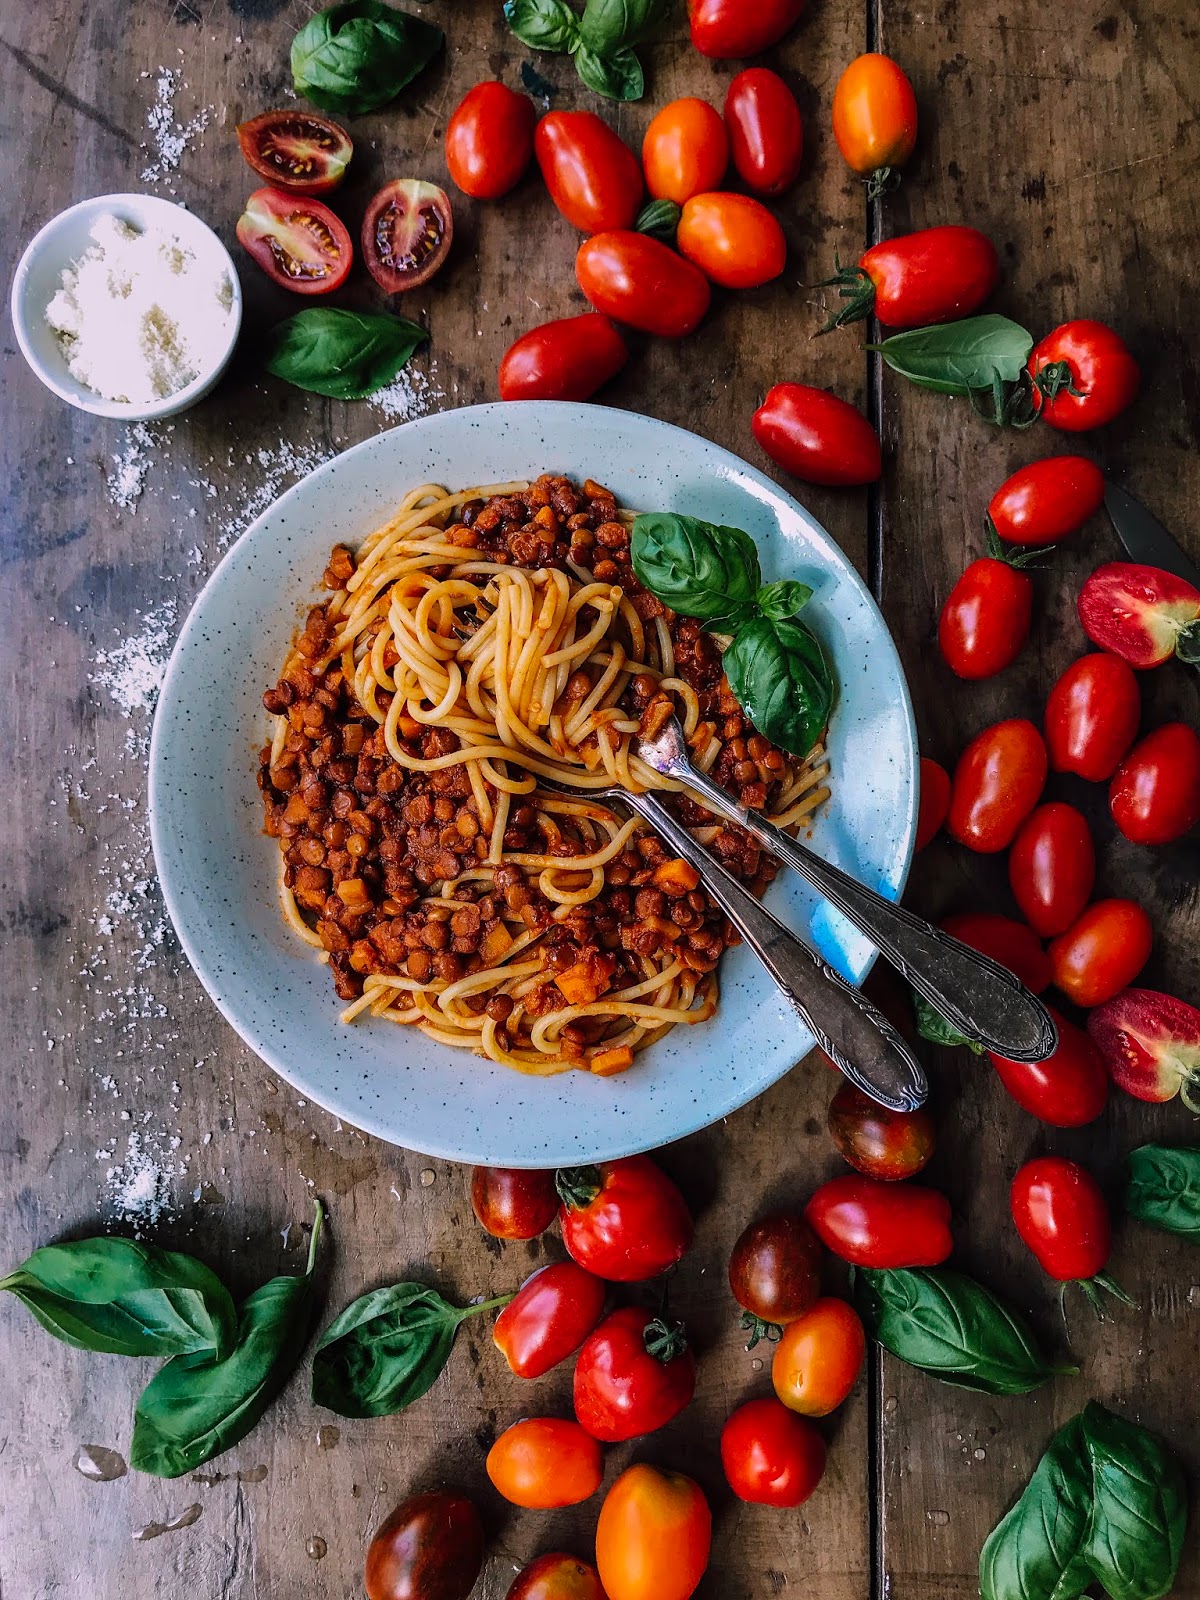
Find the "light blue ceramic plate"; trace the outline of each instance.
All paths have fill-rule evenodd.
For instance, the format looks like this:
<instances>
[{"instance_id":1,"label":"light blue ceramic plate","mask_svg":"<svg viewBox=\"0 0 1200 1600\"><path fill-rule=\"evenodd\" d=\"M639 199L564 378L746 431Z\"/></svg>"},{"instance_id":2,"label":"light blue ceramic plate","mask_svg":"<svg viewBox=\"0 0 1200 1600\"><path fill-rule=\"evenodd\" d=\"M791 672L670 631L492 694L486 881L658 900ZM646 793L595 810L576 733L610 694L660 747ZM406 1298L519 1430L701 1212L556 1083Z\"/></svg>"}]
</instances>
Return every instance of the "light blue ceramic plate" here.
<instances>
[{"instance_id":1,"label":"light blue ceramic plate","mask_svg":"<svg viewBox=\"0 0 1200 1600\"><path fill-rule=\"evenodd\" d=\"M268 726L260 695L273 684L304 606L311 603L334 539L354 543L387 517L404 491L427 480L457 487L560 472L604 481L630 507L674 510L745 528L758 542L765 577L802 579L816 591L805 614L829 653L840 686L829 742L835 796L815 827L814 848L884 892L898 896L906 878L915 830L917 754L911 706L895 648L871 596L846 557L809 513L748 464L693 434L645 417L602 407L530 403L480 406L430 416L378 436L331 461L286 493L230 550L187 619L162 687L151 750L150 803L154 852L168 908L186 953L213 1000L244 1040L297 1090L353 1124L396 1144L462 1162L534 1167L581 1163L653 1148L710 1124L761 1093L807 1053L812 1043L752 955L742 947L723 958L719 1013L706 1024L676 1029L615 1080L574 1073L533 1080L382 1021L341 1025L329 975L283 924L276 894L277 845L264 835L254 768ZM866 975L875 953L866 941L790 873L774 884L769 903L857 982Z\"/></svg>"}]
</instances>

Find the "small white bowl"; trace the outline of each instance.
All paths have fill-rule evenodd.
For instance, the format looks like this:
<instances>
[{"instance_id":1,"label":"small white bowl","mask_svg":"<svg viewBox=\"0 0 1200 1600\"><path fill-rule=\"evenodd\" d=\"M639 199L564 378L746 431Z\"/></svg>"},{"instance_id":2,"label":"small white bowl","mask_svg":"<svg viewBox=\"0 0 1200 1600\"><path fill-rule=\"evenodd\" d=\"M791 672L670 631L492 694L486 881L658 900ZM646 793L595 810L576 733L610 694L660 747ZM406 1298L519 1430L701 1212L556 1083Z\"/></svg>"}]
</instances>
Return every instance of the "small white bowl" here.
<instances>
[{"instance_id":1,"label":"small white bowl","mask_svg":"<svg viewBox=\"0 0 1200 1600\"><path fill-rule=\"evenodd\" d=\"M213 389L233 354L241 324L242 295L237 273L228 251L211 228L186 208L172 201L146 194L110 194L82 201L57 215L33 237L20 259L12 285L11 310L18 342L26 361L45 386L76 408L100 416L140 422L164 418L184 412ZM62 272L86 252L95 220L108 212L143 230L154 226L172 233L203 262L227 274L233 293L225 340L211 351L211 366L188 385L152 404L113 401L80 383L70 372L58 338L45 321L46 308L61 285Z\"/></svg>"}]
</instances>

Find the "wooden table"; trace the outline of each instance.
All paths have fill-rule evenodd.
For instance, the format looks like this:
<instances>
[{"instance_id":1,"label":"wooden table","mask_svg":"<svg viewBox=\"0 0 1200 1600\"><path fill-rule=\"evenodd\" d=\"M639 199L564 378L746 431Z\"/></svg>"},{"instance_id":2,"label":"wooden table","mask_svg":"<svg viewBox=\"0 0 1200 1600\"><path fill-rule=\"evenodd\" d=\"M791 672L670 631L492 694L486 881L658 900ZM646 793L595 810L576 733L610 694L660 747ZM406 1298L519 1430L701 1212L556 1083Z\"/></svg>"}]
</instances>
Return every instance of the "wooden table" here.
<instances>
[{"instance_id":1,"label":"wooden table","mask_svg":"<svg viewBox=\"0 0 1200 1600\"><path fill-rule=\"evenodd\" d=\"M213 399L173 424L141 433L67 409L30 376L8 330L4 339L0 746L9 754L3 811L3 1024L10 1062L0 1116L0 1177L8 1264L50 1239L129 1224L219 1265L239 1294L276 1271L296 1269L314 1192L331 1210L331 1308L378 1282L415 1274L463 1296L512 1288L556 1243L486 1248L464 1196L464 1171L366 1139L289 1091L236 1040L198 986L164 921L147 847L144 780L153 683L176 630L232 535L300 470L396 421L375 406L326 403L261 377L250 346ZM1083 645L1072 603L1082 576L1116 547L1101 518L1039 574L1035 639L1015 668L985 687L952 682L933 645L936 608L980 539L986 497L1013 467L1058 445L1046 434L999 434L959 404L881 379L858 329L812 344L835 251L852 260L869 237L945 220L979 224L1000 244L1006 279L996 305L1040 331L1073 314L1113 318L1144 363L1145 392L1129 416L1084 443L1199 552L1200 323L1195 308L1200 140L1200 28L1188 0L1013 0L998 9L951 0L819 0L778 55L805 108L808 153L802 183L779 205L793 253L783 282L721 302L695 338L642 349L606 399L690 427L762 464L748 421L766 387L783 378L827 384L875 409L888 461L878 494L797 491L871 580L904 656L926 751L950 763L970 733L1000 715L1037 714L1050 680ZM1195 1378L1200 1259L1163 1235L1120 1225L1113 1270L1141 1302L1102 1329L1080 1311L1070 1327L1082 1373L1020 1401L976 1398L879 1357L830 1429L830 1469L818 1495L794 1515L741 1506L726 1491L713 1444L732 1405L769 1387L760 1359L744 1351L723 1278L729 1247L748 1218L774 1201L797 1200L840 1165L823 1128L830 1076L810 1062L740 1114L663 1154L699 1214L698 1242L673 1291L702 1357L698 1401L675 1426L610 1459L610 1475L631 1456L684 1466L701 1479L717 1511L709 1600L803 1594L813 1600L968 1600L983 1537L1023 1483L1054 1427L1094 1396L1159 1430L1200 1467L1200 1393ZM468 1333L430 1395L394 1419L329 1427L298 1378L250 1438L201 1481L88 1481L73 1466L81 1444L127 1449L138 1372L55 1344L9 1303L0 1308L0 1591L14 1599L359 1595L363 1547L377 1520L408 1491L446 1480L479 1492L494 1543L481 1595L502 1597L518 1560L563 1545L590 1555L595 1505L562 1514L511 1514L485 1484L484 1447L532 1402L509 1378L483 1327ZM81 196L144 187L185 200L228 238L251 181L233 141L234 123L286 99L288 43L309 9L298 0L60 0L40 5L0 4L4 281L34 228ZM974 1057L941 1053L933 1062L942 1143L931 1174L954 1198L961 1262L1010 1294L1061 1349L1053 1292L1008 1222L1006 1184L1024 1156L1051 1149L1083 1157L1109 1180L1132 1144L1195 1137L1179 1103L1154 1110L1117 1095L1101 1125L1059 1137L1021 1113ZM403 413L494 398L496 361L518 331L581 306L571 268L576 241L532 176L506 204L458 202L453 264L404 310L428 320L433 336ZM486 0L443 0L420 8L448 26L449 54L392 108L354 124L358 153L343 198L350 216L385 177L414 173L445 183L442 137L449 109L481 77L517 78L527 56ZM873 214L827 135L831 91L843 64L865 47L892 52L912 75L922 107L922 140L902 189ZM1100 790L1055 781L1052 791L1084 804L1103 842L1102 887L1150 904L1159 936L1146 981L1197 998L1197 837L1152 854L1113 840ZM733 69L698 57L682 23L653 51L648 100L605 113L635 146L654 106L687 92L721 102ZM910 903L929 913L1008 901L1002 863L937 843L913 871ZM1144 679L1149 717L1198 716L1197 677L1174 665ZM247 335L291 309L243 257ZM564 60L538 59L560 106L595 105ZM198 1521L147 1544L132 1532L197 1506ZM569 1368L539 1386L537 1405L567 1404ZM1175 1593L1200 1597L1194 1538Z\"/></svg>"}]
</instances>

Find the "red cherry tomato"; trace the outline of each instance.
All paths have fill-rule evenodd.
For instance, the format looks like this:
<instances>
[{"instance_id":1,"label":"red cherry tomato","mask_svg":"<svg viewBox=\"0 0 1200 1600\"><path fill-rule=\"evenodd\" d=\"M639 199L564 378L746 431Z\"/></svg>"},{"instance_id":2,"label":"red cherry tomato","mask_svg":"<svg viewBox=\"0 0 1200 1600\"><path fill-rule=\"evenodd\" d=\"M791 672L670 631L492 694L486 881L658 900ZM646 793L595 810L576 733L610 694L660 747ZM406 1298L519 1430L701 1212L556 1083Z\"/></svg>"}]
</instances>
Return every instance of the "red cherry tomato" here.
<instances>
[{"instance_id":1,"label":"red cherry tomato","mask_svg":"<svg viewBox=\"0 0 1200 1600\"><path fill-rule=\"evenodd\" d=\"M550 1509L578 1504L594 1495L603 1478L603 1454L597 1442L578 1423L565 1419L543 1417L520 1420L500 1435L486 1457L487 1474L500 1494L511 1503L525 1508Z\"/></svg>"},{"instance_id":2,"label":"red cherry tomato","mask_svg":"<svg viewBox=\"0 0 1200 1600\"><path fill-rule=\"evenodd\" d=\"M1014 973L1027 988L1038 995L1049 986L1051 979L1050 963L1037 937L1026 925L997 913L965 913L946 918L941 924L942 929L964 943L997 961Z\"/></svg>"},{"instance_id":3,"label":"red cherry tomato","mask_svg":"<svg viewBox=\"0 0 1200 1600\"><path fill-rule=\"evenodd\" d=\"M534 142L535 155L553 202L570 224L588 235L630 228L637 216L643 195L642 168L635 155L600 117L590 112L554 112L543 117L537 126Z\"/></svg>"},{"instance_id":4,"label":"red cherry tomato","mask_svg":"<svg viewBox=\"0 0 1200 1600\"><path fill-rule=\"evenodd\" d=\"M387 293L402 293L416 288L430 280L445 264L453 239L453 216L448 196L437 185L414 179L397 179L385 185L371 200L362 223L361 240L364 260L373 278Z\"/></svg>"},{"instance_id":5,"label":"red cherry tomato","mask_svg":"<svg viewBox=\"0 0 1200 1600\"><path fill-rule=\"evenodd\" d=\"M1035 345L1027 364L1040 417L1059 431L1082 432L1110 422L1130 405L1140 386L1140 368L1118 333L1099 321L1083 319L1064 323Z\"/></svg>"},{"instance_id":6,"label":"red cherry tomato","mask_svg":"<svg viewBox=\"0 0 1200 1600\"><path fill-rule=\"evenodd\" d=\"M1008 862L1010 883L1020 911L1037 935L1045 939L1064 932L1086 908L1094 886L1096 867L1093 841L1086 819L1076 808L1058 801L1038 806L1023 823L1013 843Z\"/></svg>"},{"instance_id":7,"label":"red cherry tomato","mask_svg":"<svg viewBox=\"0 0 1200 1600\"><path fill-rule=\"evenodd\" d=\"M922 757L920 761L919 806L915 846L918 851L924 849L942 828L948 814L951 786L949 774L938 762Z\"/></svg>"},{"instance_id":8,"label":"red cherry tomato","mask_svg":"<svg viewBox=\"0 0 1200 1600\"><path fill-rule=\"evenodd\" d=\"M1048 948L1055 986L1077 1005L1087 1008L1102 1004L1133 982L1149 958L1153 942L1153 924L1143 908L1131 900L1114 898L1093 902Z\"/></svg>"},{"instance_id":9,"label":"red cherry tomato","mask_svg":"<svg viewBox=\"0 0 1200 1600\"><path fill-rule=\"evenodd\" d=\"M354 255L349 233L336 215L320 202L271 188L260 188L250 196L236 226L237 239L274 282L304 296L331 293L346 280Z\"/></svg>"},{"instance_id":10,"label":"red cherry tomato","mask_svg":"<svg viewBox=\"0 0 1200 1600\"><path fill-rule=\"evenodd\" d=\"M447 165L451 179L459 189L473 198L492 200L507 194L521 180L532 158L537 112L530 98L495 80L480 83L471 88L452 114L447 127L445 143Z\"/></svg>"},{"instance_id":11,"label":"red cherry tomato","mask_svg":"<svg viewBox=\"0 0 1200 1600\"><path fill-rule=\"evenodd\" d=\"M758 54L776 44L795 24L803 12L805 0L742 0L688 0L691 37L695 48L703 55L717 59L730 59Z\"/></svg>"},{"instance_id":12,"label":"red cherry tomato","mask_svg":"<svg viewBox=\"0 0 1200 1600\"><path fill-rule=\"evenodd\" d=\"M1200 1086L1200 1009L1165 993L1132 987L1091 1012L1086 1023L1114 1083L1131 1096L1150 1103L1164 1103L1179 1094L1190 1111L1200 1111L1197 1090Z\"/></svg>"},{"instance_id":13,"label":"red cherry tomato","mask_svg":"<svg viewBox=\"0 0 1200 1600\"><path fill-rule=\"evenodd\" d=\"M649 125L642 145L642 160L647 189L653 198L671 200L682 206L695 195L717 188L725 174L729 160L729 141L724 123L713 107L702 99L690 97L671 102L656 114Z\"/></svg>"},{"instance_id":14,"label":"red cherry tomato","mask_svg":"<svg viewBox=\"0 0 1200 1600\"><path fill-rule=\"evenodd\" d=\"M837 312L827 326L843 326L868 316L873 311L883 324L896 329L908 329L962 318L977 310L995 289L1000 277L999 259L991 241L975 228L948 224L883 241L869 248L860 258L857 267L841 269L833 280L848 303Z\"/></svg>"},{"instance_id":15,"label":"red cherry tomato","mask_svg":"<svg viewBox=\"0 0 1200 1600\"><path fill-rule=\"evenodd\" d=\"M1093 643L1127 661L1135 669L1144 670L1160 665L1176 654L1188 661L1200 661L1200 590L1172 574L1156 567L1116 561L1099 567L1086 581L1079 595L1078 612L1085 632Z\"/></svg>"},{"instance_id":16,"label":"red cherry tomato","mask_svg":"<svg viewBox=\"0 0 1200 1600\"><path fill-rule=\"evenodd\" d=\"M803 130L800 107L785 81L768 68L756 67L744 70L734 78L727 93L724 114L733 162L742 181L755 192L771 196L781 194L795 182L802 166Z\"/></svg>"},{"instance_id":17,"label":"red cherry tomato","mask_svg":"<svg viewBox=\"0 0 1200 1600\"><path fill-rule=\"evenodd\" d=\"M510 1240L529 1240L542 1234L556 1218L558 1202L553 1171L545 1171L476 1166L472 1170L470 1190L472 1208L480 1224L490 1236Z\"/></svg>"},{"instance_id":18,"label":"red cherry tomato","mask_svg":"<svg viewBox=\"0 0 1200 1600\"><path fill-rule=\"evenodd\" d=\"M834 486L857 486L877 481L883 468L879 440L869 421L854 407L825 390L801 384L785 383L772 387L753 419L753 432L758 443L773 461L804 482Z\"/></svg>"},{"instance_id":19,"label":"red cherry tomato","mask_svg":"<svg viewBox=\"0 0 1200 1600\"><path fill-rule=\"evenodd\" d=\"M609 1282L643 1281L662 1273L681 1259L693 1240L694 1222L680 1191L653 1161L641 1155L585 1167L559 1170L557 1177L562 1237L567 1250L582 1267Z\"/></svg>"},{"instance_id":20,"label":"red cherry tomato","mask_svg":"<svg viewBox=\"0 0 1200 1600\"><path fill-rule=\"evenodd\" d=\"M606 1284L571 1261L545 1266L529 1278L495 1320L492 1339L515 1375L528 1379L539 1377L577 1350L602 1317L606 1293Z\"/></svg>"},{"instance_id":21,"label":"red cherry tomato","mask_svg":"<svg viewBox=\"0 0 1200 1600\"><path fill-rule=\"evenodd\" d=\"M499 391L502 400L543 399L585 401L623 369L628 359L628 350L621 335L609 318L592 312L581 316L547 322L529 331L512 345L501 362L499 373Z\"/></svg>"},{"instance_id":22,"label":"red cherry tomato","mask_svg":"<svg viewBox=\"0 0 1200 1600\"><path fill-rule=\"evenodd\" d=\"M866 1343L862 1323L854 1309L839 1298L822 1298L803 1317L787 1325L777 1345L772 1363L772 1382L779 1400L790 1410L808 1416L826 1416L843 1403L855 1385L865 1357Z\"/></svg>"},{"instance_id":23,"label":"red cherry tomato","mask_svg":"<svg viewBox=\"0 0 1200 1600\"><path fill-rule=\"evenodd\" d=\"M1030 1064L1015 1062L988 1052L989 1057L1010 1096L1025 1110L1043 1122L1055 1127L1079 1127L1094 1121L1102 1112L1106 1103L1108 1082L1100 1054L1085 1032L1069 1022L1051 1007L1050 1011L1058 1029L1059 1043L1054 1053L1043 1062Z\"/></svg>"},{"instance_id":24,"label":"red cherry tomato","mask_svg":"<svg viewBox=\"0 0 1200 1600\"><path fill-rule=\"evenodd\" d=\"M824 1473L827 1447L817 1427L773 1398L757 1398L739 1407L728 1419L721 1434L721 1456L726 1477L734 1493L743 1501L783 1508L794 1508L804 1503L816 1489Z\"/></svg>"},{"instance_id":25,"label":"red cherry tomato","mask_svg":"<svg viewBox=\"0 0 1200 1600\"><path fill-rule=\"evenodd\" d=\"M1110 785L1109 800L1111 814L1120 832L1133 843L1148 845L1167 844L1187 833L1200 819L1200 739L1192 728L1181 722L1163 724L1138 743L1120 765Z\"/></svg>"},{"instance_id":26,"label":"red cherry tomato","mask_svg":"<svg viewBox=\"0 0 1200 1600\"><path fill-rule=\"evenodd\" d=\"M847 1081L835 1093L828 1108L827 1121L832 1140L843 1158L854 1168L868 1177L888 1182L911 1178L925 1167L933 1155L935 1144L935 1128L929 1112L923 1108L913 1112L898 1112L882 1107Z\"/></svg>"},{"instance_id":27,"label":"red cherry tomato","mask_svg":"<svg viewBox=\"0 0 1200 1600\"><path fill-rule=\"evenodd\" d=\"M1037 728L1026 719L1009 719L986 728L969 743L954 772L948 829L955 840L981 853L995 853L1009 846L1021 823L1036 806L1046 780L1048 763L1045 745Z\"/></svg>"},{"instance_id":28,"label":"red cherry tomato","mask_svg":"<svg viewBox=\"0 0 1200 1600\"><path fill-rule=\"evenodd\" d=\"M753 197L731 193L706 193L693 196L683 207L677 233L678 250L702 270L710 280L728 288L741 289L758 287L781 275L786 263L787 247L782 228L770 211Z\"/></svg>"},{"instance_id":29,"label":"red cherry tomato","mask_svg":"<svg viewBox=\"0 0 1200 1600\"><path fill-rule=\"evenodd\" d=\"M576 257L576 276L585 296L596 310L635 328L660 337L678 339L693 332L709 309L712 293L703 272L660 241L633 231L599 233L583 243Z\"/></svg>"},{"instance_id":30,"label":"red cherry tomato","mask_svg":"<svg viewBox=\"0 0 1200 1600\"><path fill-rule=\"evenodd\" d=\"M1105 482L1101 470L1087 458L1067 455L1042 459L1018 470L994 493L987 509L992 528L1003 541L1024 546L1040 546L1056 542L1081 528L1100 508L1104 502Z\"/></svg>"},{"instance_id":31,"label":"red cherry tomato","mask_svg":"<svg viewBox=\"0 0 1200 1600\"><path fill-rule=\"evenodd\" d=\"M911 1183L897 1185L854 1174L835 1178L818 1187L804 1212L825 1248L852 1265L875 1268L934 1266L945 1260L952 1248L949 1201L937 1191Z\"/></svg>"},{"instance_id":32,"label":"red cherry tomato","mask_svg":"<svg viewBox=\"0 0 1200 1600\"><path fill-rule=\"evenodd\" d=\"M446 1491L437 1491L415 1496L396 1507L374 1533L366 1558L364 1583L368 1600L467 1600L483 1566L484 1532L476 1506L464 1495Z\"/></svg>"},{"instance_id":33,"label":"red cherry tomato","mask_svg":"<svg viewBox=\"0 0 1200 1600\"><path fill-rule=\"evenodd\" d=\"M1097 653L1082 657L1065 669L1051 690L1045 709L1044 732L1052 771L1071 772L1096 783L1110 779L1136 739L1141 713L1141 694L1132 668L1116 655Z\"/></svg>"},{"instance_id":34,"label":"red cherry tomato","mask_svg":"<svg viewBox=\"0 0 1200 1600\"><path fill-rule=\"evenodd\" d=\"M506 1600L606 1600L598 1574L592 1566L572 1555L552 1551L538 1557L520 1572L507 1593Z\"/></svg>"},{"instance_id":35,"label":"red cherry tomato","mask_svg":"<svg viewBox=\"0 0 1200 1600\"><path fill-rule=\"evenodd\" d=\"M623 1307L604 1319L581 1347L574 1374L574 1406L577 1419L590 1435L605 1442L617 1442L645 1435L666 1425L690 1403L695 1391L696 1365L681 1324L670 1325L636 1307Z\"/></svg>"},{"instance_id":36,"label":"red cherry tomato","mask_svg":"<svg viewBox=\"0 0 1200 1600\"><path fill-rule=\"evenodd\" d=\"M711 1512L704 1494L693 1480L681 1474L664 1472L647 1464L636 1464L621 1474L609 1491L602 1506L596 1529L596 1564L607 1600L690 1600L707 1567L711 1546Z\"/></svg>"},{"instance_id":37,"label":"red cherry tomato","mask_svg":"<svg viewBox=\"0 0 1200 1600\"><path fill-rule=\"evenodd\" d=\"M1032 618L1033 584L1029 576L1005 560L985 556L970 563L947 598L939 619L938 640L943 658L957 677L978 681L995 675L1016 661L1029 635Z\"/></svg>"},{"instance_id":38,"label":"red cherry tomato","mask_svg":"<svg viewBox=\"0 0 1200 1600\"><path fill-rule=\"evenodd\" d=\"M251 168L275 188L295 194L318 196L330 192L341 183L354 150L350 136L336 124L312 112L293 108L265 113L238 125L237 132L241 153Z\"/></svg>"},{"instance_id":39,"label":"red cherry tomato","mask_svg":"<svg viewBox=\"0 0 1200 1600\"><path fill-rule=\"evenodd\" d=\"M915 147L919 110L910 81L895 60L876 52L857 56L844 71L835 89L832 111L832 124L836 142L851 170L872 180L872 189L877 193L887 186L891 174L906 163Z\"/></svg>"},{"instance_id":40,"label":"red cherry tomato","mask_svg":"<svg viewBox=\"0 0 1200 1600\"><path fill-rule=\"evenodd\" d=\"M1010 1192L1010 1207L1018 1233L1050 1277L1062 1283L1089 1281L1105 1270L1111 1251L1111 1225L1106 1201L1096 1180L1080 1164L1062 1157L1048 1156L1026 1162L1015 1175Z\"/></svg>"},{"instance_id":41,"label":"red cherry tomato","mask_svg":"<svg viewBox=\"0 0 1200 1600\"><path fill-rule=\"evenodd\" d=\"M794 1321L812 1307L820 1295L820 1245L804 1216L796 1212L776 1212L751 1223L738 1238L731 1254L728 1275L733 1297L746 1313L743 1323L759 1338L770 1328Z\"/></svg>"}]
</instances>

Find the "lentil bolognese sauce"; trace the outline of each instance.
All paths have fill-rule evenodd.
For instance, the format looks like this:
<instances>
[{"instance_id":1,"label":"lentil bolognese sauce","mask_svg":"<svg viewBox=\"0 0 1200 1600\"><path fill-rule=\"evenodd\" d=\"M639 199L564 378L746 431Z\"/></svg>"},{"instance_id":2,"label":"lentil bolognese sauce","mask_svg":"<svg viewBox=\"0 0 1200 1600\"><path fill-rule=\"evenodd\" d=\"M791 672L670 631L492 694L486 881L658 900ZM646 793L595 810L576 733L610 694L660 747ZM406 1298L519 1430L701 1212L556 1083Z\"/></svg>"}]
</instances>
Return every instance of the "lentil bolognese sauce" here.
<instances>
[{"instance_id":1,"label":"lentil bolognese sauce","mask_svg":"<svg viewBox=\"0 0 1200 1600\"><path fill-rule=\"evenodd\" d=\"M297 934L327 958L346 1022L367 1011L526 1072L547 1074L578 1066L608 1076L630 1067L636 1052L677 1024L704 1021L717 1005L715 967L735 935L687 862L672 858L649 829L586 793L609 785L678 790L634 756L633 744L677 710L696 762L748 805L766 810L781 827L800 828L828 796L828 767L820 744L803 762L778 750L751 728L722 673L719 648L697 622L672 613L637 582L630 563L630 517L603 486L546 475L537 480L450 493L434 484L417 487L357 552L337 544L323 578L329 597L310 611L277 684L263 696L276 728L259 761L267 832L281 844L284 913ZM775 865L756 842L677 792L669 800L685 824L757 893L774 877ZM539 777L570 786L576 794L538 788Z\"/></svg>"}]
</instances>

